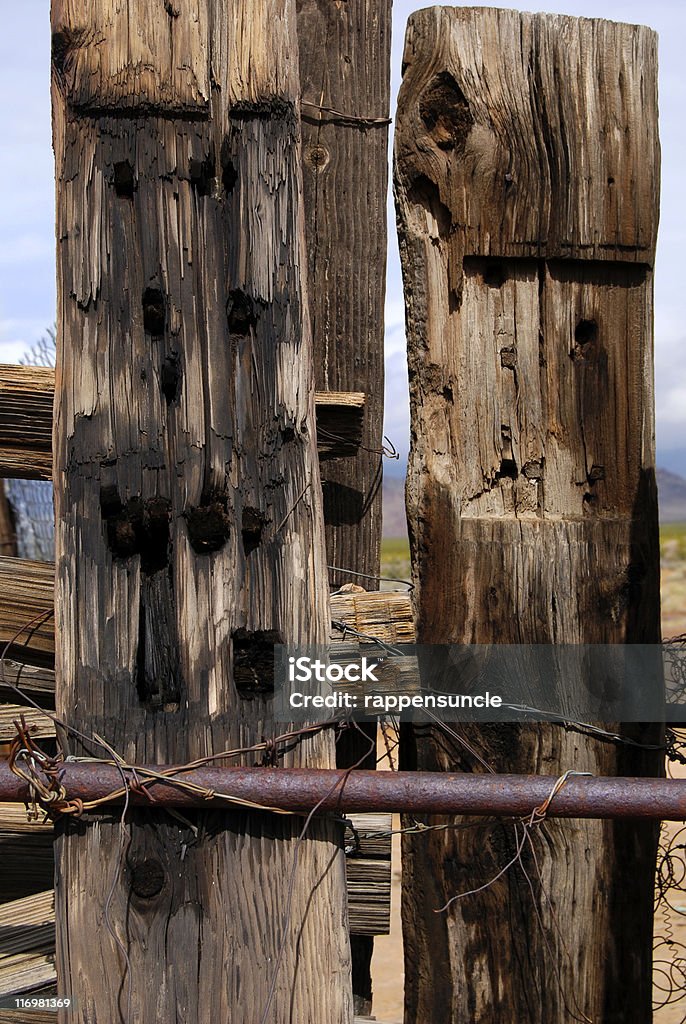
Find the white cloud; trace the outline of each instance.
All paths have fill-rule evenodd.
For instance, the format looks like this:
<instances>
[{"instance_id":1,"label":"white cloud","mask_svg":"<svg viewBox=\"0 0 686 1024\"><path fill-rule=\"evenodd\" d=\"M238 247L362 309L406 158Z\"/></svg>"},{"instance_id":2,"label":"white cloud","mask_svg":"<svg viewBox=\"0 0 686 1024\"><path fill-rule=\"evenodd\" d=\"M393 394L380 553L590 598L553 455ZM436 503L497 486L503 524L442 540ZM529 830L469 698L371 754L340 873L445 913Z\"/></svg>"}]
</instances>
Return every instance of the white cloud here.
<instances>
[{"instance_id":1,"label":"white cloud","mask_svg":"<svg viewBox=\"0 0 686 1024\"><path fill-rule=\"evenodd\" d=\"M16 363L30 351L39 339L47 334L47 330L51 325L51 320L47 318L39 320L34 318L15 318L11 319L0 320L0 363Z\"/></svg>"}]
</instances>

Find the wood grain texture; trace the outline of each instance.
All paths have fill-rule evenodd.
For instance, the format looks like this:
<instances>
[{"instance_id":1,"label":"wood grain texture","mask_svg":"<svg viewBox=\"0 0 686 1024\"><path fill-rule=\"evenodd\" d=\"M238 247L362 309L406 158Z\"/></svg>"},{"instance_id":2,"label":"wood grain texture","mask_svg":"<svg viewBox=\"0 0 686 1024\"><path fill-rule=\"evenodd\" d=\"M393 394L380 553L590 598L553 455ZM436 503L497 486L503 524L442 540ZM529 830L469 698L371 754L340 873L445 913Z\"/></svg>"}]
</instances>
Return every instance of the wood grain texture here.
<instances>
[{"instance_id":1,"label":"wood grain texture","mask_svg":"<svg viewBox=\"0 0 686 1024\"><path fill-rule=\"evenodd\" d=\"M317 388L324 390L365 392L368 397L361 415L347 418L359 431L359 449L335 438L349 436L334 423L327 429L333 443L321 466L328 565L378 576L380 571L383 407L384 291L387 236L386 219L388 164L387 153L390 68L391 0L354 0L350 3L332 3L328 0L297 0L303 128L303 167L309 294ZM371 938L356 936L352 942L355 1012L366 1015L372 1011ZM337 746L337 765L373 767L374 726L367 726ZM350 581L349 574L329 569L330 584L335 587ZM368 579L367 588L376 589L375 580Z\"/></svg>"},{"instance_id":2,"label":"wood grain texture","mask_svg":"<svg viewBox=\"0 0 686 1024\"><path fill-rule=\"evenodd\" d=\"M413 440L407 487L419 643L656 643L659 639L659 586L652 365L652 281L659 175L654 34L640 27L500 10L432 8L411 16L406 42L395 151L395 184L406 300ZM504 823L404 838L403 896L406 978L406 1020L567 1022L572 1019L641 1024L651 1017L652 906L657 831L651 825L588 823L546 824L523 851L522 864L481 891L435 914L452 896L490 883L517 850L514 828ZM554 725L462 726L460 732L492 770L560 774L569 768L600 774L660 774L660 753L614 744ZM402 733L401 764L408 769L481 771L484 767L455 740L432 728L406 726ZM660 726L631 726L625 734L640 741L660 742ZM550 681L572 692L593 682L585 677Z\"/></svg>"},{"instance_id":3,"label":"wood grain texture","mask_svg":"<svg viewBox=\"0 0 686 1024\"><path fill-rule=\"evenodd\" d=\"M4 680L0 678L0 696L4 700L11 700L16 698L16 694L8 688L10 684L16 685L29 694L37 701L44 697L49 703L55 690L54 672L51 668L36 666L23 662L6 659L3 664ZM0 567L0 578L2 578L2 571Z\"/></svg>"},{"instance_id":4,"label":"wood grain texture","mask_svg":"<svg viewBox=\"0 0 686 1024\"><path fill-rule=\"evenodd\" d=\"M0 555L11 556L17 556L17 539L15 525L15 518L14 511L8 500L5 487L4 480L0 479Z\"/></svg>"},{"instance_id":5,"label":"wood grain texture","mask_svg":"<svg viewBox=\"0 0 686 1024\"><path fill-rule=\"evenodd\" d=\"M185 112L208 116L210 95L208 9L207 0L157 0L144 4L131 0L52 0L52 54L54 71L60 78L65 97L74 109L172 113Z\"/></svg>"},{"instance_id":6,"label":"wood grain texture","mask_svg":"<svg viewBox=\"0 0 686 1024\"><path fill-rule=\"evenodd\" d=\"M656 121L645 114L657 106L657 36L649 28L561 16L552 19L495 8L485 16L480 8L433 7L415 13L409 20L403 59L405 96L411 93L414 101L402 109L403 128L396 140L397 171L403 190L417 189L417 217L433 205L439 224L445 211L454 225L454 282L459 286L459 252L478 255L556 257L652 263L657 230L659 191L659 144Z\"/></svg>"},{"instance_id":7,"label":"wood grain texture","mask_svg":"<svg viewBox=\"0 0 686 1024\"><path fill-rule=\"evenodd\" d=\"M11 478L50 479L52 471L52 414L54 391L54 371L48 368L5 365L0 365L0 476Z\"/></svg>"},{"instance_id":8,"label":"wood grain texture","mask_svg":"<svg viewBox=\"0 0 686 1024\"><path fill-rule=\"evenodd\" d=\"M349 822L346 833L346 876L348 892L348 906L351 936L371 936L390 933L391 895L391 843L392 815L384 813L360 813L347 815Z\"/></svg>"},{"instance_id":9,"label":"wood grain texture","mask_svg":"<svg viewBox=\"0 0 686 1024\"><path fill-rule=\"evenodd\" d=\"M301 88L303 103L303 168L310 305L317 389L367 393L362 429L362 448L352 456L349 450L331 453L322 469L326 526L326 550L329 564L378 576L380 561L381 521L381 448L383 428L383 360L388 134L387 124L363 124L354 119L389 117L391 0L357 0L353 3L331 3L326 0L297 0ZM336 587L351 580L346 574L331 572L330 581Z\"/></svg>"},{"instance_id":10,"label":"wood grain texture","mask_svg":"<svg viewBox=\"0 0 686 1024\"><path fill-rule=\"evenodd\" d=\"M52 615L54 604L54 569L53 564L3 556L0 560L0 644L13 643L11 654L23 661L31 662L44 656L52 656L54 649L54 625ZM12 679L12 673L8 670L8 677Z\"/></svg>"},{"instance_id":11,"label":"wood grain texture","mask_svg":"<svg viewBox=\"0 0 686 1024\"><path fill-rule=\"evenodd\" d=\"M37 739L55 737L55 726L53 721L36 708L18 704L9 704L1 703L0 708L0 743L5 743L12 740L16 735L17 731L14 722L23 715L25 722L31 729L31 735Z\"/></svg>"},{"instance_id":12,"label":"wood grain texture","mask_svg":"<svg viewBox=\"0 0 686 1024\"><path fill-rule=\"evenodd\" d=\"M213 81L206 118L190 113L187 86L170 75L167 95L138 85L135 67L99 77L92 97L74 93L57 66L53 78L53 122L58 179L58 345L55 422L57 709L70 725L104 735L123 756L172 762L249 744L275 731L264 655L276 640L316 643L326 639L326 578L315 431L311 340L306 297L295 14L291 0L212 2L207 4L208 48L201 33L185 33L177 65L193 69L203 103L206 81ZM200 814L189 826L156 812L135 812L124 864L118 823L103 815L61 824L56 843L57 957L61 987L79 992L78 1022L93 1024L135 1018L170 1021L260 1020L281 950L270 1020L350 1024L352 1011L343 854L339 826L315 822L300 845L301 819L257 814ZM288 764L333 765L334 753L329 736L319 736L286 755ZM157 27L146 26L156 72L162 80L166 61ZM257 666L261 692L240 689L237 664ZM126 965L102 916L111 880L110 927L132 954ZM139 15L170 28L172 17L161 3ZM119 47L119 21L101 48ZM100 59L107 68L121 66L118 54ZM62 5L55 6L53 30L61 30ZM102 6L87 30L99 31ZM131 92L153 99L132 105Z\"/></svg>"},{"instance_id":13,"label":"wood grain texture","mask_svg":"<svg viewBox=\"0 0 686 1024\"><path fill-rule=\"evenodd\" d=\"M55 981L55 969L54 934L55 922L54 895L51 890L1 904L0 909L0 927L3 937L0 947L0 996L39 989Z\"/></svg>"}]
</instances>

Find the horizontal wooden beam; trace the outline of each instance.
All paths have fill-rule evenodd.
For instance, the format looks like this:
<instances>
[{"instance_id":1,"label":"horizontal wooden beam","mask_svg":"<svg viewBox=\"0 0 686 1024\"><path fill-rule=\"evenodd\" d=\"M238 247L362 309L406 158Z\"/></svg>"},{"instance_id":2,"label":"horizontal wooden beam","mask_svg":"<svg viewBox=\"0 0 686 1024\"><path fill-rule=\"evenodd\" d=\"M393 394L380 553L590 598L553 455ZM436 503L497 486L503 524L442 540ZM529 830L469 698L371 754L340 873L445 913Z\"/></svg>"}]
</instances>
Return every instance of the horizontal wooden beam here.
<instances>
[{"instance_id":1,"label":"horizontal wooden beam","mask_svg":"<svg viewBox=\"0 0 686 1024\"><path fill-rule=\"evenodd\" d=\"M0 559L0 645L11 644L10 654L20 661L32 661L54 655L54 630L52 613L54 608L54 567L52 563L33 561L3 555Z\"/></svg>"},{"instance_id":2,"label":"horizontal wooden beam","mask_svg":"<svg viewBox=\"0 0 686 1024\"><path fill-rule=\"evenodd\" d=\"M52 469L52 430L53 422L54 372L53 368L0 364L0 478L51 479ZM321 456L354 454L361 442L365 394L357 392L316 392L315 397L317 411L318 449Z\"/></svg>"},{"instance_id":3,"label":"horizontal wooden beam","mask_svg":"<svg viewBox=\"0 0 686 1024\"><path fill-rule=\"evenodd\" d=\"M0 701L6 701L12 703L16 698L15 692L10 688L10 684L17 686L34 699L40 699L43 695L54 695L55 687L54 669L47 667L31 665L10 659L6 659L3 664L2 676L0 680Z\"/></svg>"},{"instance_id":4,"label":"horizontal wooden beam","mask_svg":"<svg viewBox=\"0 0 686 1024\"><path fill-rule=\"evenodd\" d=\"M50 479L52 471L52 425L54 386L54 370L50 368L0 364L0 476L8 478Z\"/></svg>"},{"instance_id":5,"label":"horizontal wooden beam","mask_svg":"<svg viewBox=\"0 0 686 1024\"><path fill-rule=\"evenodd\" d=\"M54 631L52 614L54 599L54 564L4 556L0 556L0 647L12 641L11 654L16 661L35 661L54 655ZM357 633L376 637L388 644L413 643L415 638L411 603L408 593L390 592L357 592L332 595L330 599L331 620L339 625L331 630L331 643L354 640ZM41 678L47 687L50 683L50 676L45 675ZM33 620L33 625L17 636ZM351 631L345 636L343 625ZM9 670L6 677L12 681L12 674Z\"/></svg>"},{"instance_id":6,"label":"horizontal wooden beam","mask_svg":"<svg viewBox=\"0 0 686 1024\"><path fill-rule=\"evenodd\" d=\"M391 841L392 815L387 813L352 814L346 815L349 822L345 836L349 929L351 934L371 936L389 933L391 904Z\"/></svg>"},{"instance_id":7,"label":"horizontal wooden beam","mask_svg":"<svg viewBox=\"0 0 686 1024\"><path fill-rule=\"evenodd\" d=\"M0 930L2 937L0 944L0 996L28 992L56 982L55 965L55 941L54 892L50 890L0 905Z\"/></svg>"},{"instance_id":8,"label":"horizontal wooden beam","mask_svg":"<svg viewBox=\"0 0 686 1024\"><path fill-rule=\"evenodd\" d=\"M365 397L364 393L354 392L315 392L318 452L321 458L354 455L362 442Z\"/></svg>"},{"instance_id":9,"label":"horizontal wooden beam","mask_svg":"<svg viewBox=\"0 0 686 1024\"><path fill-rule=\"evenodd\" d=\"M355 639L355 633L368 637L373 637L388 645L411 644L415 642L416 637L411 599L408 592L373 592L335 593L330 598L331 620L334 625L332 629L331 638L332 642ZM347 637L343 629L338 627L345 627L349 630Z\"/></svg>"},{"instance_id":10,"label":"horizontal wooden beam","mask_svg":"<svg viewBox=\"0 0 686 1024\"><path fill-rule=\"evenodd\" d=\"M6 743L10 741L16 736L17 732L14 722L23 716L26 725L30 726L32 737L38 739L55 737L55 725L53 720L36 708L12 704L0 704L0 743Z\"/></svg>"}]
</instances>

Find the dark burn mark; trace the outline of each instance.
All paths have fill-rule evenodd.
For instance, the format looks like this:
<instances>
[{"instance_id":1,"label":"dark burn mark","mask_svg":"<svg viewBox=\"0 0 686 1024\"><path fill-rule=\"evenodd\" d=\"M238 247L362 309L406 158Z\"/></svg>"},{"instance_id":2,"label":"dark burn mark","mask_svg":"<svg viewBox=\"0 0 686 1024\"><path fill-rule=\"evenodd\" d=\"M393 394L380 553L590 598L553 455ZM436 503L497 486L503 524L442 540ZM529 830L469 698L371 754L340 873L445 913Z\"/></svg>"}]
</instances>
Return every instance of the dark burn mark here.
<instances>
[{"instance_id":1,"label":"dark burn mark","mask_svg":"<svg viewBox=\"0 0 686 1024\"><path fill-rule=\"evenodd\" d=\"M518 476L518 469L515 460L511 459L501 459L500 467L495 478L499 480L504 478L516 480Z\"/></svg>"},{"instance_id":2,"label":"dark burn mark","mask_svg":"<svg viewBox=\"0 0 686 1024\"><path fill-rule=\"evenodd\" d=\"M164 334L166 320L165 307L165 296L159 288L150 287L145 289L142 299L144 330L152 336L160 336Z\"/></svg>"},{"instance_id":3,"label":"dark burn mark","mask_svg":"<svg viewBox=\"0 0 686 1024\"><path fill-rule=\"evenodd\" d=\"M122 559L128 559L138 553L139 547L135 523L132 519L131 510L127 511L113 517L107 521L107 538L110 549L115 558Z\"/></svg>"},{"instance_id":4,"label":"dark burn mark","mask_svg":"<svg viewBox=\"0 0 686 1024\"><path fill-rule=\"evenodd\" d=\"M182 372L178 353L172 353L164 358L160 373L160 385L167 405L170 405L178 399L181 388Z\"/></svg>"},{"instance_id":5,"label":"dark burn mark","mask_svg":"<svg viewBox=\"0 0 686 1024\"><path fill-rule=\"evenodd\" d=\"M214 152L210 151L203 160L191 159L189 165L189 173L191 185L199 196L204 197L211 193L216 176L216 172Z\"/></svg>"},{"instance_id":6,"label":"dark burn mark","mask_svg":"<svg viewBox=\"0 0 686 1024\"><path fill-rule=\"evenodd\" d=\"M101 489L100 500L101 513L106 525L108 546L114 558L124 560L139 554L141 558L141 571L146 575L151 575L167 567L170 559L170 503L167 498L157 497L144 501L139 497L133 497L123 504L114 486Z\"/></svg>"},{"instance_id":7,"label":"dark burn mark","mask_svg":"<svg viewBox=\"0 0 686 1024\"><path fill-rule=\"evenodd\" d=\"M592 319L580 319L576 326L574 334L575 342L580 345L584 345L594 342L597 338L598 331L596 321Z\"/></svg>"},{"instance_id":8,"label":"dark burn mark","mask_svg":"<svg viewBox=\"0 0 686 1024\"><path fill-rule=\"evenodd\" d=\"M240 628L232 635L233 663L233 680L239 695L245 698L273 695L274 690L274 646L283 642L279 632L274 630L253 632Z\"/></svg>"},{"instance_id":9,"label":"dark burn mark","mask_svg":"<svg viewBox=\"0 0 686 1024\"><path fill-rule=\"evenodd\" d=\"M281 429L280 433L281 435L282 441L285 445L294 441L296 435L294 427L289 426Z\"/></svg>"},{"instance_id":10,"label":"dark burn mark","mask_svg":"<svg viewBox=\"0 0 686 1024\"><path fill-rule=\"evenodd\" d=\"M247 335L252 327L257 323L257 316L253 300L242 290L237 289L230 292L227 302L227 317L229 329L232 334L243 336Z\"/></svg>"},{"instance_id":11,"label":"dark burn mark","mask_svg":"<svg viewBox=\"0 0 686 1024\"><path fill-rule=\"evenodd\" d=\"M594 464L589 471L587 479L590 484L592 484L600 480L605 480L605 467Z\"/></svg>"},{"instance_id":12,"label":"dark burn mark","mask_svg":"<svg viewBox=\"0 0 686 1024\"><path fill-rule=\"evenodd\" d=\"M131 889L134 894L141 899L151 899L162 891L165 881L165 872L161 863L154 858L150 858L133 865L130 870L131 874Z\"/></svg>"},{"instance_id":13,"label":"dark burn mark","mask_svg":"<svg viewBox=\"0 0 686 1024\"><path fill-rule=\"evenodd\" d=\"M170 503L166 498L156 497L145 502L143 512L141 536L141 569L145 574L150 575L167 567L170 560Z\"/></svg>"},{"instance_id":14,"label":"dark burn mark","mask_svg":"<svg viewBox=\"0 0 686 1024\"><path fill-rule=\"evenodd\" d=\"M222 185L224 192L227 196L231 194L236 184L238 177L234 164L229 160L222 168Z\"/></svg>"},{"instance_id":15,"label":"dark burn mark","mask_svg":"<svg viewBox=\"0 0 686 1024\"><path fill-rule=\"evenodd\" d=\"M507 279L507 274L504 265L499 262L488 262L484 268L483 273L483 281L488 287L501 288Z\"/></svg>"},{"instance_id":16,"label":"dark burn mark","mask_svg":"<svg viewBox=\"0 0 686 1024\"><path fill-rule=\"evenodd\" d=\"M197 554L207 554L221 549L228 539L230 531L230 519L227 513L227 501L225 496L219 495L213 495L202 501L200 505L193 507L184 513L187 525L190 542L193 549Z\"/></svg>"},{"instance_id":17,"label":"dark burn mark","mask_svg":"<svg viewBox=\"0 0 686 1024\"><path fill-rule=\"evenodd\" d=\"M362 490L334 481L322 481L322 489L324 520L326 525L339 527L345 525L359 525L363 517L365 509L365 495Z\"/></svg>"},{"instance_id":18,"label":"dark burn mark","mask_svg":"<svg viewBox=\"0 0 686 1024\"><path fill-rule=\"evenodd\" d=\"M231 158L231 144L229 138L224 138L221 146L220 157L222 184L223 190L226 196L230 195L234 188L238 178L238 174Z\"/></svg>"},{"instance_id":19,"label":"dark burn mark","mask_svg":"<svg viewBox=\"0 0 686 1024\"><path fill-rule=\"evenodd\" d=\"M134 179L134 174L132 164L127 160L115 162L113 170L113 182L116 195L122 198L132 199L135 190Z\"/></svg>"},{"instance_id":20,"label":"dark burn mark","mask_svg":"<svg viewBox=\"0 0 686 1024\"><path fill-rule=\"evenodd\" d=\"M168 499L158 496L143 501L138 495L123 503L115 486L103 486L100 493L100 507L105 526L107 542L114 560L126 561L135 556L140 557L140 587L135 671L133 680L139 701L145 707L154 711L177 712L180 706L179 660L174 610L173 576L171 560L171 504Z\"/></svg>"},{"instance_id":21,"label":"dark burn mark","mask_svg":"<svg viewBox=\"0 0 686 1024\"><path fill-rule=\"evenodd\" d=\"M422 121L437 147L442 150L460 152L464 149L465 141L474 122L467 100L454 78L449 72L444 71L434 77L422 94L419 103L419 111Z\"/></svg>"},{"instance_id":22,"label":"dark burn mark","mask_svg":"<svg viewBox=\"0 0 686 1024\"><path fill-rule=\"evenodd\" d=\"M181 709L181 694L180 661L178 648L172 566L151 573L141 572L140 595L138 614L138 640L136 654L135 686L139 702L150 711L176 713ZM157 569L152 556L146 559L146 567Z\"/></svg>"},{"instance_id":23,"label":"dark burn mark","mask_svg":"<svg viewBox=\"0 0 686 1024\"><path fill-rule=\"evenodd\" d=\"M103 517L108 518L119 513L123 506L116 486L102 486L100 492L100 506ZM103 462L101 467L109 466L111 462Z\"/></svg>"},{"instance_id":24,"label":"dark burn mark","mask_svg":"<svg viewBox=\"0 0 686 1024\"><path fill-rule=\"evenodd\" d=\"M525 477L530 480L538 480L542 477L543 469L541 461L537 460L530 460L523 465L522 472Z\"/></svg>"},{"instance_id":25,"label":"dark burn mark","mask_svg":"<svg viewBox=\"0 0 686 1024\"><path fill-rule=\"evenodd\" d=\"M252 507L244 507L242 514L242 540L245 557L249 556L260 544L265 521L265 516L259 509Z\"/></svg>"},{"instance_id":26,"label":"dark burn mark","mask_svg":"<svg viewBox=\"0 0 686 1024\"><path fill-rule=\"evenodd\" d=\"M241 101L232 106L229 112L229 117L234 120L249 120L254 118L265 119L275 118L273 119L296 120L294 103L278 97L273 97L256 101Z\"/></svg>"},{"instance_id":27,"label":"dark burn mark","mask_svg":"<svg viewBox=\"0 0 686 1024\"><path fill-rule=\"evenodd\" d=\"M570 353L570 357L575 361L588 361L593 355L596 348L598 337L598 327L597 322L593 319L586 319L582 318L577 323L574 333L574 341Z\"/></svg>"},{"instance_id":28,"label":"dark burn mark","mask_svg":"<svg viewBox=\"0 0 686 1024\"><path fill-rule=\"evenodd\" d=\"M51 37L51 62L56 72L61 75L64 73L70 52L74 46L78 45L79 37L80 33L67 29L62 29L53 33Z\"/></svg>"}]
</instances>

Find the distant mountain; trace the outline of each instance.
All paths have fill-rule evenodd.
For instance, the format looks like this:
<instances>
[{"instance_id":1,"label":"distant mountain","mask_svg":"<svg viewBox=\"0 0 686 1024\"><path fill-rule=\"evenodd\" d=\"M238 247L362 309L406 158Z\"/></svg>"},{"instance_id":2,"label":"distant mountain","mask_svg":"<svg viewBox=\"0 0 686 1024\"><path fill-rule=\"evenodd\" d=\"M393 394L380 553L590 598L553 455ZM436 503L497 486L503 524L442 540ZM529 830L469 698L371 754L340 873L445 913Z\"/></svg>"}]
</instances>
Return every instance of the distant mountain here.
<instances>
[{"instance_id":1,"label":"distant mountain","mask_svg":"<svg viewBox=\"0 0 686 1024\"><path fill-rule=\"evenodd\" d=\"M657 469L656 473L658 492L659 513L661 522L686 522L686 478L664 469Z\"/></svg>"},{"instance_id":2,"label":"distant mountain","mask_svg":"<svg viewBox=\"0 0 686 1024\"><path fill-rule=\"evenodd\" d=\"M407 536L407 528L405 514L404 481L404 476L384 472L383 491L383 537L388 538L402 538Z\"/></svg>"},{"instance_id":3,"label":"distant mountain","mask_svg":"<svg viewBox=\"0 0 686 1024\"><path fill-rule=\"evenodd\" d=\"M404 468L400 476L397 462L390 473L385 470L383 492L383 536L389 538L405 537L407 533L404 500ZM686 522L686 479L672 472L659 468L656 473L658 490L660 522Z\"/></svg>"}]
</instances>

